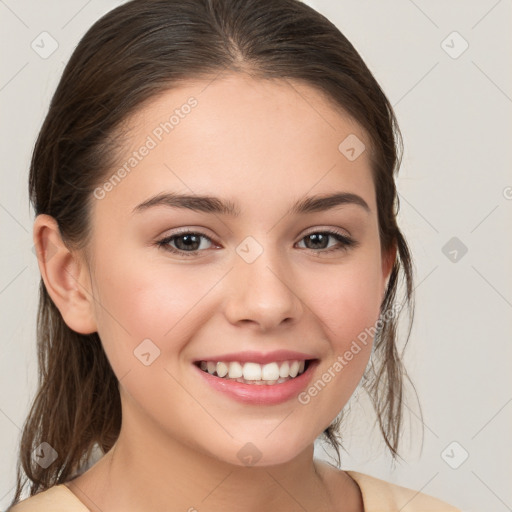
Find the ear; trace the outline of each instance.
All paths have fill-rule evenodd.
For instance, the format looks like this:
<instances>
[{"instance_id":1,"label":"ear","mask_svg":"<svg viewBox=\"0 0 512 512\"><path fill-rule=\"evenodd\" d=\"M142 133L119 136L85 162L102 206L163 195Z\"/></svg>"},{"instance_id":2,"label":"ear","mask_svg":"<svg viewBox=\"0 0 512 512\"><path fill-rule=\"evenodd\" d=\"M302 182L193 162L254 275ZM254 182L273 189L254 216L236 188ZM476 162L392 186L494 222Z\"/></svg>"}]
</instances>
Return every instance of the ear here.
<instances>
[{"instance_id":1,"label":"ear","mask_svg":"<svg viewBox=\"0 0 512 512\"><path fill-rule=\"evenodd\" d=\"M69 328L81 334L89 334L97 331L94 313L94 301L91 288L89 271L82 258L76 252L71 252L62 240L59 227L55 219L49 215L41 214L36 217L33 229L33 238L40 272L48 293L58 309Z\"/></svg>"}]
</instances>

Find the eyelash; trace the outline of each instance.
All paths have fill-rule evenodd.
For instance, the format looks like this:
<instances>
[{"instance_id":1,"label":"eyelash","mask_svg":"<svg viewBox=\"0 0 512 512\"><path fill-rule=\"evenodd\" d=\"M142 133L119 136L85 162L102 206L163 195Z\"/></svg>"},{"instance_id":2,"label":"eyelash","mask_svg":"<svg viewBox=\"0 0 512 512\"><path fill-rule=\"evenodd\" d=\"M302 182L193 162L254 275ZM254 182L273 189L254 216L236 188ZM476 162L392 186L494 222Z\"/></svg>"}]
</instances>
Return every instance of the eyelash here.
<instances>
[{"instance_id":1,"label":"eyelash","mask_svg":"<svg viewBox=\"0 0 512 512\"><path fill-rule=\"evenodd\" d=\"M212 239L203 233L194 231L183 231L164 238L156 242L157 246L171 253L187 257L194 257L203 250L187 251L180 250L168 245L173 240L188 235L198 235L214 243ZM334 230L327 230L323 231L314 231L305 235L300 241L309 236L316 234L329 235L342 244L329 249L318 250L312 249L306 249L314 252L329 253L339 251L346 251L359 245L359 243L343 234Z\"/></svg>"}]
</instances>

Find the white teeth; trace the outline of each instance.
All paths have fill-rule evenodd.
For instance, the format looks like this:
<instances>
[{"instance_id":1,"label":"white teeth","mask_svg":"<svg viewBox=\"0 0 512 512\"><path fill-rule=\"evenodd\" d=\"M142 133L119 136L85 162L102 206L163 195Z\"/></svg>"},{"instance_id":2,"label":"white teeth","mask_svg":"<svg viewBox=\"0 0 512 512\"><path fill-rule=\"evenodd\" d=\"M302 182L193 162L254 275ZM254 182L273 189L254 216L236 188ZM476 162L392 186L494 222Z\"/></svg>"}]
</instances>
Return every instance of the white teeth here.
<instances>
[{"instance_id":1,"label":"white teeth","mask_svg":"<svg viewBox=\"0 0 512 512\"><path fill-rule=\"evenodd\" d=\"M260 385L264 384L269 385L278 384L296 377L304 372L306 364L305 360L289 360L291 361L273 362L261 365L253 362L247 362L242 365L240 362L235 361L231 362L216 361L201 361L199 365L202 370L215 375L221 378L232 379L239 382Z\"/></svg>"},{"instance_id":2,"label":"white teeth","mask_svg":"<svg viewBox=\"0 0 512 512\"><path fill-rule=\"evenodd\" d=\"M284 378L285 378L289 376L289 365L288 361L286 361L282 363L282 364L279 371L279 377Z\"/></svg>"},{"instance_id":3,"label":"white teeth","mask_svg":"<svg viewBox=\"0 0 512 512\"><path fill-rule=\"evenodd\" d=\"M228 377L232 379L237 379L242 377L243 375L243 370L241 364L237 362L232 362L230 363L229 364L229 372Z\"/></svg>"},{"instance_id":4,"label":"white teeth","mask_svg":"<svg viewBox=\"0 0 512 512\"><path fill-rule=\"evenodd\" d=\"M227 375L228 373L228 366L223 362L218 362L216 366L216 370L217 374L219 377L223 377Z\"/></svg>"},{"instance_id":5,"label":"white teeth","mask_svg":"<svg viewBox=\"0 0 512 512\"><path fill-rule=\"evenodd\" d=\"M290 367L290 376L293 378L297 376L299 369L299 362L294 360Z\"/></svg>"},{"instance_id":6,"label":"white teeth","mask_svg":"<svg viewBox=\"0 0 512 512\"><path fill-rule=\"evenodd\" d=\"M265 365L262 367L261 376L262 380L267 381L276 381L279 377L279 368L278 363L274 362Z\"/></svg>"},{"instance_id":7,"label":"white teeth","mask_svg":"<svg viewBox=\"0 0 512 512\"><path fill-rule=\"evenodd\" d=\"M243 365L243 379L248 380L260 381L261 379L262 370L261 365L256 363L248 362Z\"/></svg>"}]
</instances>

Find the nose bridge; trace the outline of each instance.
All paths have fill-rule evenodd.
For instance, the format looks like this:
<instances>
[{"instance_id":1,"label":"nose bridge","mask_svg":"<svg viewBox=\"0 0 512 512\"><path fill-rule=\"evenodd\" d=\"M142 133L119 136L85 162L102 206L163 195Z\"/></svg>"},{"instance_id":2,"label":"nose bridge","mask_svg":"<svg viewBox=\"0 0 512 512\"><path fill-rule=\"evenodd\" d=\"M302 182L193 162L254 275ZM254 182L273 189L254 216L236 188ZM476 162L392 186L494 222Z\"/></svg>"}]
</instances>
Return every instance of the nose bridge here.
<instances>
[{"instance_id":1,"label":"nose bridge","mask_svg":"<svg viewBox=\"0 0 512 512\"><path fill-rule=\"evenodd\" d=\"M233 324L242 321L252 321L266 329L277 326L285 320L289 321L296 320L302 311L301 303L297 292L293 288L292 268L286 260L285 254L270 246L269 237L261 242L249 236L236 247L235 266L231 281L232 291L226 313Z\"/></svg>"}]
</instances>

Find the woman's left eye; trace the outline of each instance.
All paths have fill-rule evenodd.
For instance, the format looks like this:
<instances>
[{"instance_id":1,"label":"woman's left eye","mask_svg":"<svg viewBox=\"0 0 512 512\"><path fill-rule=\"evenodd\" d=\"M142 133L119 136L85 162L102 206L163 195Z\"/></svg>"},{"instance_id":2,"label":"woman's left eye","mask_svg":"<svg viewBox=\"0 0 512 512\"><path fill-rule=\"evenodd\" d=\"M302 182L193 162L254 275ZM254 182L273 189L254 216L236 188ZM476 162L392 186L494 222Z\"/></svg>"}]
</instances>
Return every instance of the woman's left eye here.
<instances>
[{"instance_id":1,"label":"woman's left eye","mask_svg":"<svg viewBox=\"0 0 512 512\"><path fill-rule=\"evenodd\" d=\"M195 232L183 232L183 233L171 235L157 242L158 246L163 248L168 251L186 256L193 256L199 252L202 252L198 249L201 247L201 239L205 239L212 243L210 238L203 234ZM174 243L179 247L173 247L170 243Z\"/></svg>"},{"instance_id":2,"label":"woman's left eye","mask_svg":"<svg viewBox=\"0 0 512 512\"><path fill-rule=\"evenodd\" d=\"M209 237L201 233L197 232L188 231L166 237L155 244L160 247L169 252L185 256L194 256L206 248L201 243L201 239L206 239L209 243L213 243ZM358 242L336 231L317 231L310 233L303 237L299 243L307 240L310 245L317 245L317 247L306 247L306 249L310 249L315 252L328 253L341 250L347 250L358 245ZM334 238L338 243L333 246L325 245L328 240Z\"/></svg>"}]
</instances>

